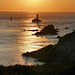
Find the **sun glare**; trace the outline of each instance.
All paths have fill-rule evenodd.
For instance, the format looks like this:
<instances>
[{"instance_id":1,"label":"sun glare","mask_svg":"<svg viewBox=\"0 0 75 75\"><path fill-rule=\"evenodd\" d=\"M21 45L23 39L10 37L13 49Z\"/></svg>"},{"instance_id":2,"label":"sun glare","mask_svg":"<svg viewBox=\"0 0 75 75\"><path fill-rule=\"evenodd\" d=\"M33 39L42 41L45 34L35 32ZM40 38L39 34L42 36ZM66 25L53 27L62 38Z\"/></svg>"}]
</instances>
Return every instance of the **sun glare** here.
<instances>
[{"instance_id":1,"label":"sun glare","mask_svg":"<svg viewBox=\"0 0 75 75\"><path fill-rule=\"evenodd\" d=\"M39 3L41 1L39 0L27 0L27 3L30 4L35 5Z\"/></svg>"},{"instance_id":2,"label":"sun glare","mask_svg":"<svg viewBox=\"0 0 75 75\"><path fill-rule=\"evenodd\" d=\"M39 2L39 0L27 0L28 2L29 3L34 4Z\"/></svg>"},{"instance_id":3,"label":"sun glare","mask_svg":"<svg viewBox=\"0 0 75 75\"><path fill-rule=\"evenodd\" d=\"M41 5L43 1L44 0L26 0L26 4L29 8L34 10L39 8Z\"/></svg>"}]
</instances>

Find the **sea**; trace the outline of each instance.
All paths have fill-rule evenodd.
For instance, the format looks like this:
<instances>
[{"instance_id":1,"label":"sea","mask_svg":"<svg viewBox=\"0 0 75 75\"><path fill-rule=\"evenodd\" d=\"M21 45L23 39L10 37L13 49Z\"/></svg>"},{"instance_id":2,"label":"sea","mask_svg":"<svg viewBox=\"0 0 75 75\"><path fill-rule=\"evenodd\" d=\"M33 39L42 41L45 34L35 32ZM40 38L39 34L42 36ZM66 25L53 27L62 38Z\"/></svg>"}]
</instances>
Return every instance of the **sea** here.
<instances>
[{"instance_id":1,"label":"sea","mask_svg":"<svg viewBox=\"0 0 75 75\"><path fill-rule=\"evenodd\" d=\"M39 18L43 21L39 23L32 23L32 20L37 17L36 16L37 13L35 12L0 12L0 65L2 65L6 66L18 64L21 65L35 65L39 64L40 65L44 64L44 62L38 62L40 61L34 62L38 59L31 58L33 57L28 57L22 56L23 53L35 51L40 49L48 45L53 45L58 44L56 43L60 40L56 37L59 36L61 36L62 37L67 34L73 32L73 31L75 28L75 13L73 12L38 12ZM38 31L39 31L43 29L45 26L53 24L55 28L59 29L59 31L57 35L44 35L38 36L34 35L37 31L28 31L30 30L34 30L38 29ZM12 16L12 20L11 18ZM65 29L66 28L68 29Z\"/></svg>"}]
</instances>

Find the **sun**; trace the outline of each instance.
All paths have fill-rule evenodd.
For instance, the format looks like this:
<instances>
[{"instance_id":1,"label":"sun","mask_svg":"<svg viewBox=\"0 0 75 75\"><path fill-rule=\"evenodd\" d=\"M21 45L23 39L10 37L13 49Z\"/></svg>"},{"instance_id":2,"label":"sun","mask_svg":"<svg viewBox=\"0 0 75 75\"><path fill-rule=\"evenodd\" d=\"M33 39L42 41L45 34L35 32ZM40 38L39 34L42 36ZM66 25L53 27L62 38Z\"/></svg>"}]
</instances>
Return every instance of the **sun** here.
<instances>
[{"instance_id":1,"label":"sun","mask_svg":"<svg viewBox=\"0 0 75 75\"><path fill-rule=\"evenodd\" d=\"M41 0L28 0L28 3L35 4L39 2Z\"/></svg>"},{"instance_id":2,"label":"sun","mask_svg":"<svg viewBox=\"0 0 75 75\"><path fill-rule=\"evenodd\" d=\"M41 0L27 0L27 4L33 6L35 6L40 4Z\"/></svg>"},{"instance_id":3,"label":"sun","mask_svg":"<svg viewBox=\"0 0 75 75\"><path fill-rule=\"evenodd\" d=\"M43 0L26 0L26 4L29 8L34 9L40 8L39 7L42 3Z\"/></svg>"}]
</instances>

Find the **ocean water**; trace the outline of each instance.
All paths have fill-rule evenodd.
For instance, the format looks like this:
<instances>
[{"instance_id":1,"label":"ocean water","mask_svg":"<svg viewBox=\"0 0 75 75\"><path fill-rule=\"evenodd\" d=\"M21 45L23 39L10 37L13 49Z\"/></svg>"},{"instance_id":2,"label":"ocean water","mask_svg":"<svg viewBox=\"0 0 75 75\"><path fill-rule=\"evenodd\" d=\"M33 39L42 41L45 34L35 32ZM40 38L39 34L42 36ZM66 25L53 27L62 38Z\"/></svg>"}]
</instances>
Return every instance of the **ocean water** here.
<instances>
[{"instance_id":1,"label":"ocean water","mask_svg":"<svg viewBox=\"0 0 75 75\"><path fill-rule=\"evenodd\" d=\"M39 14L39 18L43 21L42 22L38 24L34 23L32 23L32 19L34 19L35 18L37 13L17 12L0 12L0 65L5 65L5 66L18 64L25 65L44 64L40 62L34 62L33 58L29 57L29 58L26 57L22 57L22 55L23 53L28 52L34 51L42 48L50 44L52 44L53 45L57 43L59 39L57 39L57 36L60 35L58 36L64 36L66 34L73 32L73 29L75 29L75 13L56 13L42 12L37 14ZM34 31L27 31L33 29L38 29L39 31L44 27L50 24L53 24L55 28L58 28L59 30L58 34L59 35L45 35L40 36L32 35L32 34L36 33L36 31L32 32ZM11 15L12 17L12 22L10 19ZM65 27L67 27L70 29L65 29ZM24 30L26 31L23 31Z\"/></svg>"}]
</instances>

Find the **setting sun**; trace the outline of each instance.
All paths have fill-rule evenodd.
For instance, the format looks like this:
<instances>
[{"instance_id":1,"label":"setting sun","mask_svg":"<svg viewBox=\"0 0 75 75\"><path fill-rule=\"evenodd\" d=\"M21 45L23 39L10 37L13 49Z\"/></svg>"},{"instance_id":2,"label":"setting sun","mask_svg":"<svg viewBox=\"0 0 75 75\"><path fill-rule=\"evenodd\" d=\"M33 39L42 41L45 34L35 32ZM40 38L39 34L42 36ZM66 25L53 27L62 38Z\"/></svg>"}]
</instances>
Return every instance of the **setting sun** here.
<instances>
[{"instance_id":1,"label":"setting sun","mask_svg":"<svg viewBox=\"0 0 75 75\"><path fill-rule=\"evenodd\" d=\"M41 2L40 0L27 0L27 4L34 5L35 5Z\"/></svg>"},{"instance_id":2,"label":"setting sun","mask_svg":"<svg viewBox=\"0 0 75 75\"><path fill-rule=\"evenodd\" d=\"M26 0L25 3L26 1L26 6L30 9L28 10L32 10L33 12L33 10L37 11L38 10L42 7L42 3L45 1L42 0Z\"/></svg>"}]
</instances>

